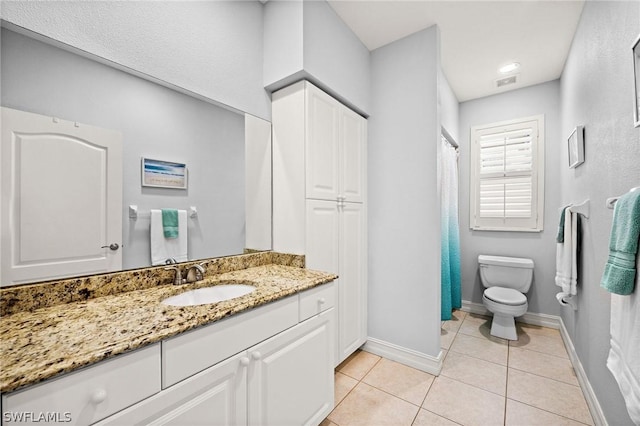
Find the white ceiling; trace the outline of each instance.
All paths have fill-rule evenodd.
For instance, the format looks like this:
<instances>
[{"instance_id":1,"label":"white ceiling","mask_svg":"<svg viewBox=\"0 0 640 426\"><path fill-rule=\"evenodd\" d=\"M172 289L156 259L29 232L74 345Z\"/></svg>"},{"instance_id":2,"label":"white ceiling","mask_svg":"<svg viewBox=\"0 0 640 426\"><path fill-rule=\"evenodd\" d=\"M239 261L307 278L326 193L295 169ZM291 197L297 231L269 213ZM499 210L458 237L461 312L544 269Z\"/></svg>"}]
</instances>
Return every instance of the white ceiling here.
<instances>
[{"instance_id":1,"label":"white ceiling","mask_svg":"<svg viewBox=\"0 0 640 426\"><path fill-rule=\"evenodd\" d=\"M441 54L442 68L457 98L461 102L556 79L560 77L584 4L583 0L566 1L562 0L530 1L515 0L495 1L416 0L412 1L390 0L328 0L329 4L370 51L437 23L441 33ZM497 89L495 80L505 77L496 70L501 66L512 61L520 62L520 68L512 74L519 74L517 83Z\"/></svg>"}]
</instances>

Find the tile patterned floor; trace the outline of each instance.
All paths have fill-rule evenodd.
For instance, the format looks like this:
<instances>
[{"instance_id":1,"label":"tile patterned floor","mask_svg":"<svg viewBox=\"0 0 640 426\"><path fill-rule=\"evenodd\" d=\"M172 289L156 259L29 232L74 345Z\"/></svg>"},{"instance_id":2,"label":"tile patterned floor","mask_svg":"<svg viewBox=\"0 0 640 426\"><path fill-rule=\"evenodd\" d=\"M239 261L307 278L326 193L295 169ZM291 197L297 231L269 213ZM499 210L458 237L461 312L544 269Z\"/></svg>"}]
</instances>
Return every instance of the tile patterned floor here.
<instances>
[{"instance_id":1,"label":"tile patterned floor","mask_svg":"<svg viewBox=\"0 0 640 426\"><path fill-rule=\"evenodd\" d=\"M511 342L490 336L491 318L455 311L453 320L443 322L441 332L441 345L445 355L442 371L438 377L364 351L358 351L342 363L335 371L335 408L321 426L381 425L408 426L482 425L532 426L539 425L594 425L558 330L521 324L517 325L519 341Z\"/></svg>"}]
</instances>

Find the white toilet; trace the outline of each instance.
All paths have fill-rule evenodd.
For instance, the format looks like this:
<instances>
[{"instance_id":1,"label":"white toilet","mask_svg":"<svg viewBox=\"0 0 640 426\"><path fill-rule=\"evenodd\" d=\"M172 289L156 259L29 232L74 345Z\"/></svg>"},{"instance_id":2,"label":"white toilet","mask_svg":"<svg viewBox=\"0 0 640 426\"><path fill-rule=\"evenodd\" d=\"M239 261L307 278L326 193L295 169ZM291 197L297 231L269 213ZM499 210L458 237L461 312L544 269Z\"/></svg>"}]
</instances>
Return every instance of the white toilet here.
<instances>
[{"instance_id":1,"label":"white toilet","mask_svg":"<svg viewBox=\"0 0 640 426\"><path fill-rule=\"evenodd\" d=\"M486 289L483 294L483 303L487 309L493 313L491 335L510 340L518 340L515 325L515 317L523 315L527 312L528 305L525 293L529 291L532 281L534 263L532 259L507 257L480 255L478 259L481 281Z\"/></svg>"}]
</instances>

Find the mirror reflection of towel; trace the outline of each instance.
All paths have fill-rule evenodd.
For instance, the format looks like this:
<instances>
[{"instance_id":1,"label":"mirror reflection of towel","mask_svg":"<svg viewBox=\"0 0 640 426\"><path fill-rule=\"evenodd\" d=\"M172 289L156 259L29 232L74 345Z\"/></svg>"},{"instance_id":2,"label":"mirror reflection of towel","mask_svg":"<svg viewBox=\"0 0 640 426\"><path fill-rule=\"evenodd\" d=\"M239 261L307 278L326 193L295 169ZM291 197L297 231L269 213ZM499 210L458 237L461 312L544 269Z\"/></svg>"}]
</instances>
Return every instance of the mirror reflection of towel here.
<instances>
[{"instance_id":1,"label":"mirror reflection of towel","mask_svg":"<svg viewBox=\"0 0 640 426\"><path fill-rule=\"evenodd\" d=\"M166 260L172 258L179 262L184 262L188 260L187 245L187 239L188 235L187 226L187 214L186 210L177 210L178 216L178 234L176 238L165 238L163 223L163 215L161 210L151 209L150 228L151 261L152 265L162 265L166 264Z\"/></svg>"},{"instance_id":2,"label":"mirror reflection of towel","mask_svg":"<svg viewBox=\"0 0 640 426\"><path fill-rule=\"evenodd\" d=\"M162 209L162 221L164 237L167 238L177 238L179 234L179 227L178 210L174 209Z\"/></svg>"}]
</instances>

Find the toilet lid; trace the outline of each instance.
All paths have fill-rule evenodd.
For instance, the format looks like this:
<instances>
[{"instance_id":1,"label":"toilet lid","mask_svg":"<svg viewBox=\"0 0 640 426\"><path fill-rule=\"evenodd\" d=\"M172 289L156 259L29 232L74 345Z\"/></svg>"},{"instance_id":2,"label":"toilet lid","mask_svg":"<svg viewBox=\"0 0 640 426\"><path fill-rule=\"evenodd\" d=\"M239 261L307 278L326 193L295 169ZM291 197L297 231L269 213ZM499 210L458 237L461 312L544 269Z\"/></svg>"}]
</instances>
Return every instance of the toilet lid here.
<instances>
[{"instance_id":1,"label":"toilet lid","mask_svg":"<svg viewBox=\"0 0 640 426\"><path fill-rule=\"evenodd\" d=\"M525 304L527 301L526 296L518 291L513 289L500 287L490 287L485 290L484 296L493 301L499 303L514 306Z\"/></svg>"}]
</instances>

